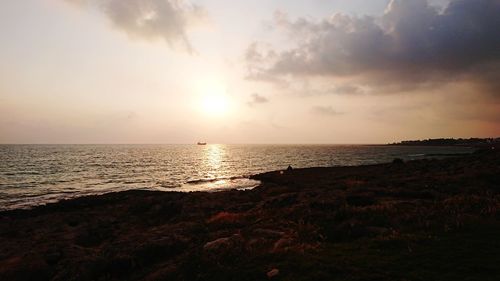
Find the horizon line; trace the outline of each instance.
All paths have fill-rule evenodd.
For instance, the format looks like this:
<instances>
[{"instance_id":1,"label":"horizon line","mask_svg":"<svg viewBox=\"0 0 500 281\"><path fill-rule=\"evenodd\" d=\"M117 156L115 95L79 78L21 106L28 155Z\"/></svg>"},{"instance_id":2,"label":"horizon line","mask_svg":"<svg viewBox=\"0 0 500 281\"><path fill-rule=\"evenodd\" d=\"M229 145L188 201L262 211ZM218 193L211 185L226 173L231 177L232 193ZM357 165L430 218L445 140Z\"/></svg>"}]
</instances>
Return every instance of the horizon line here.
<instances>
[{"instance_id":1,"label":"horizon line","mask_svg":"<svg viewBox=\"0 0 500 281\"><path fill-rule=\"evenodd\" d=\"M122 143L116 142L118 143L0 143L0 145L197 145L197 142L189 143L132 143L134 142L128 143ZM389 144L392 142L386 143L326 143L216 143L218 142L211 143L207 142L206 145L382 145Z\"/></svg>"}]
</instances>

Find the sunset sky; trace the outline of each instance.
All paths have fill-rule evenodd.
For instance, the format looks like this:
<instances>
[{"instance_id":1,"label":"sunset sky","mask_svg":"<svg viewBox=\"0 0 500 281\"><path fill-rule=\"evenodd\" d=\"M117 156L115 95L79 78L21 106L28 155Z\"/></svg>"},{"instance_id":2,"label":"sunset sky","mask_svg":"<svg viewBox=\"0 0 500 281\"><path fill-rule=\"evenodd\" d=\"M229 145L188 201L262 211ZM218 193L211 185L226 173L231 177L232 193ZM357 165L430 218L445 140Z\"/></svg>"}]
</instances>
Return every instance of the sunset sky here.
<instances>
[{"instance_id":1,"label":"sunset sky","mask_svg":"<svg viewBox=\"0 0 500 281\"><path fill-rule=\"evenodd\" d=\"M499 137L500 131L500 0L274 0L235 1L223 0L17 0L0 2L0 143L193 143L199 141L214 143L383 143L406 139L445 137Z\"/></svg>"}]
</instances>

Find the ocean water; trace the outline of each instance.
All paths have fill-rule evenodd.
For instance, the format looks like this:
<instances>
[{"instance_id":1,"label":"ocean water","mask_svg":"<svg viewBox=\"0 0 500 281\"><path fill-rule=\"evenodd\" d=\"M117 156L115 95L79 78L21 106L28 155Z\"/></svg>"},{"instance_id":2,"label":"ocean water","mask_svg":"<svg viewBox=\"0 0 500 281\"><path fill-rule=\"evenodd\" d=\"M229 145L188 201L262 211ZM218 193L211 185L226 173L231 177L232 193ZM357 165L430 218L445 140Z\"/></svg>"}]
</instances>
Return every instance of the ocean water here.
<instances>
[{"instance_id":1,"label":"ocean water","mask_svg":"<svg viewBox=\"0 0 500 281\"><path fill-rule=\"evenodd\" d=\"M227 145L209 144L204 146L192 145L0 145L0 210L19 208L25 208L73 197L134 189L170 191L217 191L229 189L248 189L257 186L259 182L248 179L248 175L274 170L284 169L291 164L294 168L307 167L369 164L389 162L396 158L401 158L406 160L423 158L438 154L465 153L472 152L472 148L450 147L423 147L339 145Z\"/></svg>"}]
</instances>

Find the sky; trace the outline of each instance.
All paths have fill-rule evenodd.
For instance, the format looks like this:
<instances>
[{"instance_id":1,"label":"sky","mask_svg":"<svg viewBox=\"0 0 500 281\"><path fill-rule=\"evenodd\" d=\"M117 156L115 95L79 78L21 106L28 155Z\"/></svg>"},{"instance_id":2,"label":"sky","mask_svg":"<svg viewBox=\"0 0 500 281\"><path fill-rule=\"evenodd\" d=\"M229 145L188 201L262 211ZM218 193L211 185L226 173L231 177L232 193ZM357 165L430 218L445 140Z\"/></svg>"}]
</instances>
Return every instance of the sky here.
<instances>
[{"instance_id":1,"label":"sky","mask_svg":"<svg viewBox=\"0 0 500 281\"><path fill-rule=\"evenodd\" d=\"M447 137L500 137L500 0L265 0L243 1L214 0L17 0L0 1L0 143L194 143L201 140L210 143L284 143L339 144L386 143L402 140Z\"/></svg>"}]
</instances>

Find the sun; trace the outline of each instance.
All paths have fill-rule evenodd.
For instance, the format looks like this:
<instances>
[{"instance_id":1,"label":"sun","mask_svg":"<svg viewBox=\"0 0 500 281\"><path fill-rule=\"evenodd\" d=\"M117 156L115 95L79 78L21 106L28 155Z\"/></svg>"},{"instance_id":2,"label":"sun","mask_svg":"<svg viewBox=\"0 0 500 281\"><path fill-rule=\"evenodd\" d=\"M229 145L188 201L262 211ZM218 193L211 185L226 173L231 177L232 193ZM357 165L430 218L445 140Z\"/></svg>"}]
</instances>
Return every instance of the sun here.
<instances>
[{"instance_id":1,"label":"sun","mask_svg":"<svg viewBox=\"0 0 500 281\"><path fill-rule=\"evenodd\" d=\"M226 116L231 111L232 105L232 101L231 97L228 93L227 84L225 80L219 76L213 75L207 75L200 79L195 79L196 83L194 85L194 90L196 93L196 102L198 105L198 110L205 115L214 117L221 116Z\"/></svg>"},{"instance_id":2,"label":"sun","mask_svg":"<svg viewBox=\"0 0 500 281\"><path fill-rule=\"evenodd\" d=\"M221 115L226 114L229 108L228 98L221 94L211 94L203 97L202 104L202 108L204 112L210 115Z\"/></svg>"}]
</instances>

